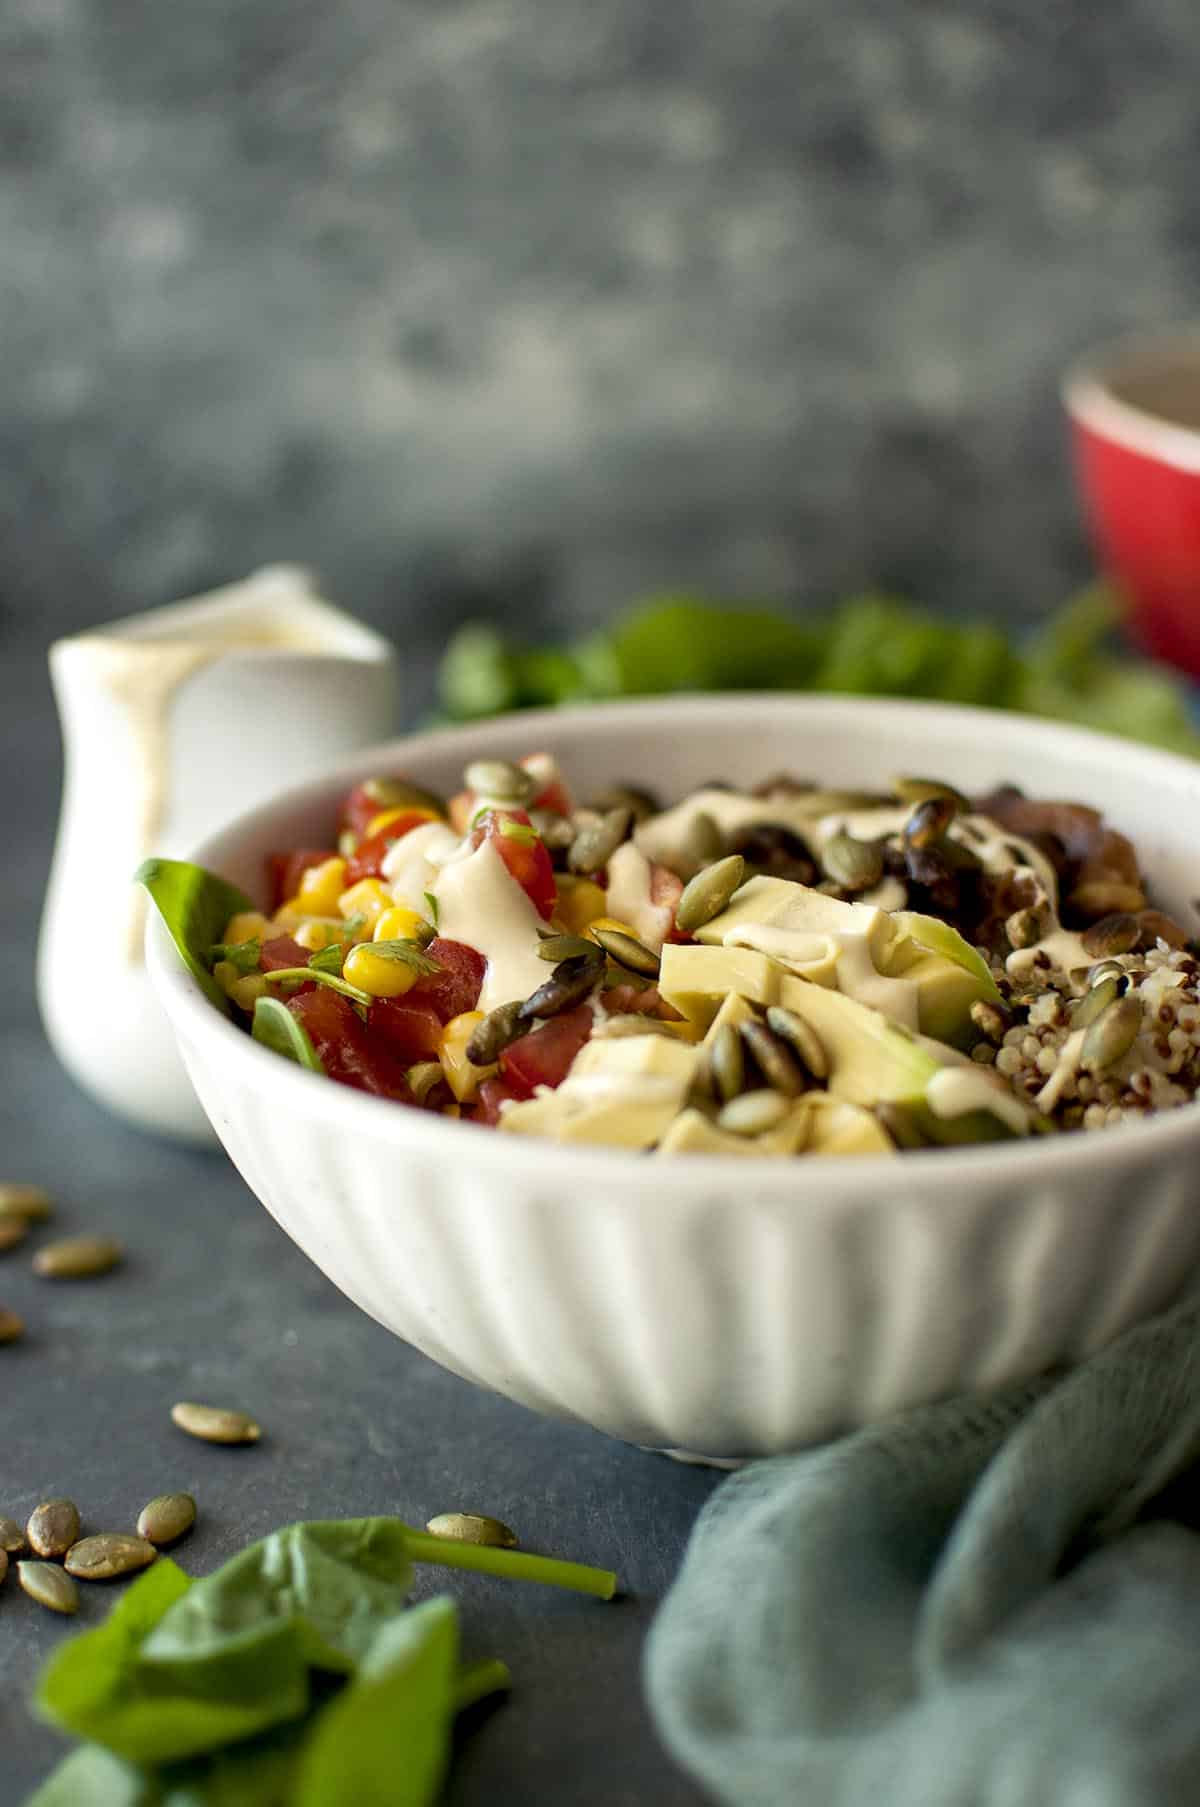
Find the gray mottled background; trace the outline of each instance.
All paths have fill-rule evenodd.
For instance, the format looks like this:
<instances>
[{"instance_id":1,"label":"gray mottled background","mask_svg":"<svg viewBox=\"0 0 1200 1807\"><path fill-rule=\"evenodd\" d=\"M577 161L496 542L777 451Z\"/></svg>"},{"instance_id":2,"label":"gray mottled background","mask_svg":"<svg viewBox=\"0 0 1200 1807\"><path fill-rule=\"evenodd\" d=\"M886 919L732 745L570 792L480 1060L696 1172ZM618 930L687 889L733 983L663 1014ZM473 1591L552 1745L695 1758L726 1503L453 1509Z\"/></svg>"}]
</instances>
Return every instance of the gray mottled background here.
<instances>
[{"instance_id":1,"label":"gray mottled background","mask_svg":"<svg viewBox=\"0 0 1200 1807\"><path fill-rule=\"evenodd\" d=\"M280 556L314 562L333 592L429 656L453 620L480 608L523 616L533 629L597 619L639 590L668 583L815 603L870 579L947 606L1035 616L1085 571L1055 390L1062 364L1083 345L1126 326L1190 315L1200 266L1200 36L1194 0L735 0L196 0L0 0L0 630L11 646L187 592Z\"/></svg>"}]
</instances>

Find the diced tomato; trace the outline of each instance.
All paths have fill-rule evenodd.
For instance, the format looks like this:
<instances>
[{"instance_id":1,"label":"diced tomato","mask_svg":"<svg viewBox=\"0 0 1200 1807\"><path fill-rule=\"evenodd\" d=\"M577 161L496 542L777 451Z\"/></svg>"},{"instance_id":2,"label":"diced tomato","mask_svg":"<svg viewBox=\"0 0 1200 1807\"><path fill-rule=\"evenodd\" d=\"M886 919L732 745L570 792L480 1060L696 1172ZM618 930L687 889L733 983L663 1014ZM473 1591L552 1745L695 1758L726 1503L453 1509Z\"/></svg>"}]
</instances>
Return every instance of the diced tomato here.
<instances>
[{"instance_id":1,"label":"diced tomato","mask_svg":"<svg viewBox=\"0 0 1200 1807\"><path fill-rule=\"evenodd\" d=\"M287 968L307 966L310 955L309 951L288 935L280 935L264 942L261 951L259 964L260 970L268 972Z\"/></svg>"},{"instance_id":2,"label":"diced tomato","mask_svg":"<svg viewBox=\"0 0 1200 1807\"><path fill-rule=\"evenodd\" d=\"M269 853L266 858L272 912L297 894L304 871L337 856L332 849L304 849L290 852Z\"/></svg>"},{"instance_id":3,"label":"diced tomato","mask_svg":"<svg viewBox=\"0 0 1200 1807\"><path fill-rule=\"evenodd\" d=\"M518 837L505 832L505 825L517 825L532 833L529 817L523 809L489 810L471 832L471 845L477 849L485 838L490 838L511 874L527 893L542 918L549 921L557 901L557 893L551 859L543 843L536 835Z\"/></svg>"},{"instance_id":4,"label":"diced tomato","mask_svg":"<svg viewBox=\"0 0 1200 1807\"><path fill-rule=\"evenodd\" d=\"M425 951L429 957L438 963L439 971L419 979L399 1001L409 1006L429 1005L443 1025L459 1014L476 1008L486 969L486 959L471 946L449 939L435 938Z\"/></svg>"},{"instance_id":5,"label":"diced tomato","mask_svg":"<svg viewBox=\"0 0 1200 1807\"><path fill-rule=\"evenodd\" d=\"M509 1100L517 1100L519 1096L501 1077L492 1076L482 1082L479 1088L477 1101L470 1113L474 1121L494 1127L499 1120L502 1105Z\"/></svg>"},{"instance_id":6,"label":"diced tomato","mask_svg":"<svg viewBox=\"0 0 1200 1807\"><path fill-rule=\"evenodd\" d=\"M412 810L401 815L379 832L362 841L347 861L345 879L347 889L364 878L381 877L383 862L394 843L416 828L427 824L431 817L422 810Z\"/></svg>"},{"instance_id":7,"label":"diced tomato","mask_svg":"<svg viewBox=\"0 0 1200 1807\"><path fill-rule=\"evenodd\" d=\"M656 862L651 862L649 886L651 904L669 911L670 926L665 937L667 943L689 943L693 938L690 934L677 928L674 923L675 912L684 887L681 878L667 867Z\"/></svg>"},{"instance_id":8,"label":"diced tomato","mask_svg":"<svg viewBox=\"0 0 1200 1807\"><path fill-rule=\"evenodd\" d=\"M409 1103L413 1102L403 1064L379 1037L372 1037L348 999L326 987L300 992L286 1000L288 1008L306 1030L327 1074L340 1082L369 1093Z\"/></svg>"},{"instance_id":9,"label":"diced tomato","mask_svg":"<svg viewBox=\"0 0 1200 1807\"><path fill-rule=\"evenodd\" d=\"M384 1040L392 1053L406 1065L437 1058L442 1028L442 1019L429 1001L414 1000L411 992L389 999L380 999L371 1005L368 1015L368 1028Z\"/></svg>"},{"instance_id":10,"label":"diced tomato","mask_svg":"<svg viewBox=\"0 0 1200 1807\"><path fill-rule=\"evenodd\" d=\"M595 1018L590 1008L585 1004L551 1019L542 1026L511 1044L500 1056L501 1075L514 1095L520 1098L530 1098L539 1084L555 1088L561 1083L575 1058L591 1034Z\"/></svg>"}]
</instances>

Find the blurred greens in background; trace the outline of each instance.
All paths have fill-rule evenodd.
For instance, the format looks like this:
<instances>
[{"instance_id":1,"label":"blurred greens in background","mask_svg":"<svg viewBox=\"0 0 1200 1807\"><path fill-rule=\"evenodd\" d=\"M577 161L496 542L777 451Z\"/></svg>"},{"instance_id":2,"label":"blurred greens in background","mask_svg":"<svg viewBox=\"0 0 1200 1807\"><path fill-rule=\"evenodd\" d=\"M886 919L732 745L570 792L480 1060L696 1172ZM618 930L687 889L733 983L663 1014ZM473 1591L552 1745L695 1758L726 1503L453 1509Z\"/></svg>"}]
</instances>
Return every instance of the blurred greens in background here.
<instances>
[{"instance_id":1,"label":"blurred greens in background","mask_svg":"<svg viewBox=\"0 0 1200 1807\"><path fill-rule=\"evenodd\" d=\"M768 689L915 697L999 707L1074 722L1200 757L1200 734L1193 722L1189 685L1166 667L1134 655L1120 639L1121 604L1113 590L1098 583L1073 598L1032 637L1017 643L994 625L955 624L895 598L870 594L848 600L828 615L796 619L777 610L725 606L685 595L654 598L617 617L610 629L567 646L520 647L486 623L467 623L451 641L440 668L440 701L445 717L458 722L523 708L618 697L684 692Z\"/></svg>"}]
</instances>

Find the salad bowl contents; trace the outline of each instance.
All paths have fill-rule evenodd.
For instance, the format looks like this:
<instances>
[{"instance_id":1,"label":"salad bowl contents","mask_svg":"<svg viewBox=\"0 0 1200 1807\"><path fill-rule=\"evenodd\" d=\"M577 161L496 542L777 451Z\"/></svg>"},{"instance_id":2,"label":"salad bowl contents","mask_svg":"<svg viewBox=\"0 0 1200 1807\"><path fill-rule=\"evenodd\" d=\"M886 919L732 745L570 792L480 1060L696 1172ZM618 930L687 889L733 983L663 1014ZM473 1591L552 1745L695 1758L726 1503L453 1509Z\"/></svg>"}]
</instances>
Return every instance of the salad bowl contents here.
<instances>
[{"instance_id":1,"label":"salad bowl contents","mask_svg":"<svg viewBox=\"0 0 1200 1807\"><path fill-rule=\"evenodd\" d=\"M731 697L620 705L499 721L372 750L328 779L248 815L185 862L150 861L142 874L161 916L150 938L150 965L202 1102L252 1188L334 1280L366 1309L450 1368L532 1405L650 1444L727 1460L794 1446L911 1403L1028 1374L1093 1348L1185 1287L1200 1253L1191 1175L1200 1141L1200 969L1190 935L1200 858L1188 842L1200 767L1060 727L923 704Z\"/></svg>"}]
</instances>

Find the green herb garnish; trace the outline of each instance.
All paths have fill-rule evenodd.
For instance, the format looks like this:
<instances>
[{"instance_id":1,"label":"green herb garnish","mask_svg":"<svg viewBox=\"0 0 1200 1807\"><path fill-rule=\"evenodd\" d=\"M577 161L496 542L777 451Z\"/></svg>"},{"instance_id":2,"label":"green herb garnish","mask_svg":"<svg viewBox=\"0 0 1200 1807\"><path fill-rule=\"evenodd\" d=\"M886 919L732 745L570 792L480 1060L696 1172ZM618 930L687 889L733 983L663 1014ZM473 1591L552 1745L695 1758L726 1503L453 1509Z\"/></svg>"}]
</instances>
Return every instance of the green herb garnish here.
<instances>
[{"instance_id":1,"label":"green herb garnish","mask_svg":"<svg viewBox=\"0 0 1200 1807\"><path fill-rule=\"evenodd\" d=\"M369 1007L374 1000L371 995L345 980L337 974L309 965L301 967L292 967L277 969L261 975L271 983L280 982L289 985L294 983L313 982L338 992L364 1007Z\"/></svg>"},{"instance_id":2,"label":"green herb garnish","mask_svg":"<svg viewBox=\"0 0 1200 1807\"><path fill-rule=\"evenodd\" d=\"M324 1073L325 1069L305 1028L281 1000L264 995L256 1000L251 1031L253 1039L277 1053L314 1072Z\"/></svg>"},{"instance_id":3,"label":"green herb garnish","mask_svg":"<svg viewBox=\"0 0 1200 1807\"><path fill-rule=\"evenodd\" d=\"M209 957L213 966L222 962L233 965L243 977L258 970L263 945L258 937L235 944L216 943L209 951Z\"/></svg>"},{"instance_id":4,"label":"green herb garnish","mask_svg":"<svg viewBox=\"0 0 1200 1807\"><path fill-rule=\"evenodd\" d=\"M522 823L504 815L500 820L499 831L503 837L526 845L536 843L539 837L532 824Z\"/></svg>"},{"instance_id":5,"label":"green herb garnish","mask_svg":"<svg viewBox=\"0 0 1200 1807\"><path fill-rule=\"evenodd\" d=\"M438 900L432 892L427 891L423 893L423 898L426 904L429 919L436 932L439 922L439 905Z\"/></svg>"},{"instance_id":6,"label":"green herb garnish","mask_svg":"<svg viewBox=\"0 0 1200 1807\"><path fill-rule=\"evenodd\" d=\"M309 971L337 976L341 975L347 951L346 944L339 942L331 942L321 949L311 954L307 964Z\"/></svg>"},{"instance_id":7,"label":"green herb garnish","mask_svg":"<svg viewBox=\"0 0 1200 1807\"><path fill-rule=\"evenodd\" d=\"M407 939L386 939L370 942L370 952L387 960L396 961L411 967L421 976L431 976L441 970L439 962L427 954L416 941Z\"/></svg>"},{"instance_id":8,"label":"green herb garnish","mask_svg":"<svg viewBox=\"0 0 1200 1807\"><path fill-rule=\"evenodd\" d=\"M291 1525L252 1545L204 1580L192 1581L170 1558L162 1557L129 1588L101 1626L70 1639L46 1665L37 1694L37 1709L53 1724L91 1742L68 1757L28 1805L40 1807L273 1807L429 1807L445 1778L454 1716L467 1705L508 1685L508 1670L496 1660L460 1666L456 1606L444 1595L411 1609L404 1604L415 1560L575 1588L607 1600L616 1589L611 1573L501 1549L448 1543L388 1517Z\"/></svg>"}]
</instances>

